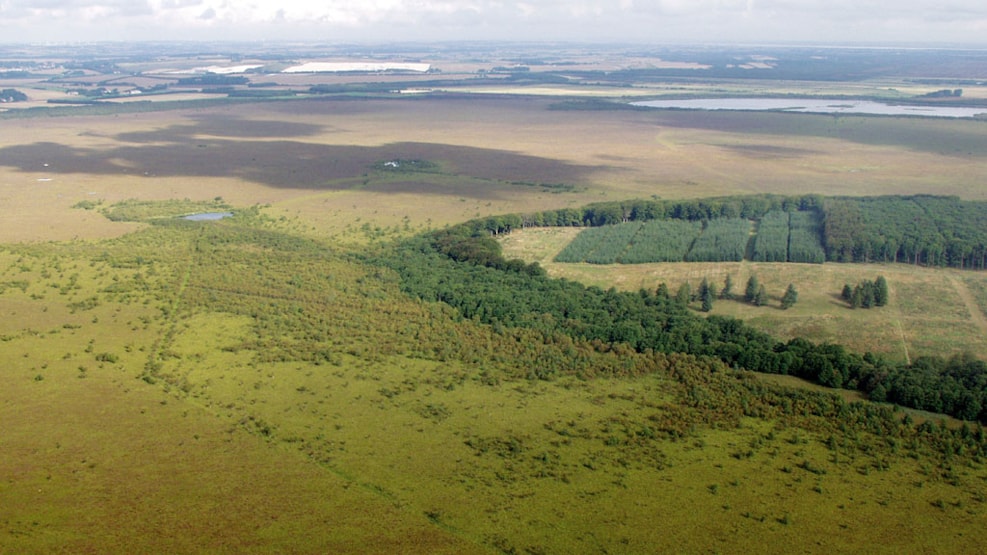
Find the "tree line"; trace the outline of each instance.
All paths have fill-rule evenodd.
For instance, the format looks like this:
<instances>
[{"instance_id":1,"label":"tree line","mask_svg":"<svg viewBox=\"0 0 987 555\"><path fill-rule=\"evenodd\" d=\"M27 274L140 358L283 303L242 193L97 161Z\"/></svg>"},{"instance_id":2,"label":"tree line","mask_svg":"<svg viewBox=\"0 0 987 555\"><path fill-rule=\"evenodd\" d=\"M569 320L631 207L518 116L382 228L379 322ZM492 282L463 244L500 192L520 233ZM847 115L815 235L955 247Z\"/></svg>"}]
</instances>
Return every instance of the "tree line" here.
<instances>
[{"instance_id":1,"label":"tree line","mask_svg":"<svg viewBox=\"0 0 987 555\"><path fill-rule=\"evenodd\" d=\"M818 262L897 262L966 269L987 269L987 202L962 200L957 197L923 195L867 197L845 197L754 195L690 200L633 200L590 204L582 208L569 208L531 213L496 216L470 222L471 229L483 229L494 235L529 226L558 226L599 227L631 222L662 220L683 220L702 223L707 229L713 220L745 219L756 222L758 227L749 258L762 261ZM722 242L722 252L717 251L718 261L732 260L736 248ZM700 259L710 257L706 248Z\"/></svg>"}]
</instances>

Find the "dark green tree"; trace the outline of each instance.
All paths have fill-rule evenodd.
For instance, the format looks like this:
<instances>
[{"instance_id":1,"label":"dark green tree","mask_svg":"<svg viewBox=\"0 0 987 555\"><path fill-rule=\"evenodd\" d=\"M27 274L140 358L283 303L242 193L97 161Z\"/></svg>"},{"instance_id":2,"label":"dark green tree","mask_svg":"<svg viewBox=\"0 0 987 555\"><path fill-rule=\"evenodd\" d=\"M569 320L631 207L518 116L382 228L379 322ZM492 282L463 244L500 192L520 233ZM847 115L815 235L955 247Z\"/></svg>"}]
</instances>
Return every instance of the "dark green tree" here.
<instances>
[{"instance_id":1,"label":"dark green tree","mask_svg":"<svg viewBox=\"0 0 987 555\"><path fill-rule=\"evenodd\" d=\"M860 306L863 308L872 308L875 304L875 291L874 284L871 282L865 281L858 285L858 287L861 291L861 301Z\"/></svg>"},{"instance_id":2,"label":"dark green tree","mask_svg":"<svg viewBox=\"0 0 987 555\"><path fill-rule=\"evenodd\" d=\"M852 303L853 293L853 288L848 283L844 285L841 294L841 298L848 303Z\"/></svg>"},{"instance_id":3,"label":"dark green tree","mask_svg":"<svg viewBox=\"0 0 987 555\"><path fill-rule=\"evenodd\" d=\"M751 275L747 282L745 290L745 301L749 302L753 302L758 292L760 285L756 275Z\"/></svg>"},{"instance_id":4,"label":"dark green tree","mask_svg":"<svg viewBox=\"0 0 987 555\"><path fill-rule=\"evenodd\" d=\"M769 298L766 291L765 287L763 285L759 285L753 299L753 304L756 306L765 306L768 302Z\"/></svg>"},{"instance_id":5,"label":"dark green tree","mask_svg":"<svg viewBox=\"0 0 987 555\"><path fill-rule=\"evenodd\" d=\"M726 300L733 300L734 296L733 289L733 282L731 274L727 274L725 280L723 289L720 296Z\"/></svg>"},{"instance_id":6,"label":"dark green tree","mask_svg":"<svg viewBox=\"0 0 987 555\"><path fill-rule=\"evenodd\" d=\"M849 302L851 307L855 309L863 306L863 292L861 287L857 286L852 291Z\"/></svg>"},{"instance_id":7,"label":"dark green tree","mask_svg":"<svg viewBox=\"0 0 987 555\"><path fill-rule=\"evenodd\" d=\"M793 284L789 284L789 285L781 299L781 309L788 309L796 303L798 299L798 293Z\"/></svg>"},{"instance_id":8,"label":"dark green tree","mask_svg":"<svg viewBox=\"0 0 987 555\"><path fill-rule=\"evenodd\" d=\"M684 282L677 291L675 298L676 302L687 306L692 299L691 285L687 282Z\"/></svg>"},{"instance_id":9,"label":"dark green tree","mask_svg":"<svg viewBox=\"0 0 987 555\"><path fill-rule=\"evenodd\" d=\"M658 286L656 292L657 297L666 299L670 298L670 292L668 287L665 282L661 282Z\"/></svg>"},{"instance_id":10,"label":"dark green tree","mask_svg":"<svg viewBox=\"0 0 987 555\"><path fill-rule=\"evenodd\" d=\"M875 281L874 286L874 305L879 307L887 305L889 294L887 280L882 276L878 276Z\"/></svg>"},{"instance_id":11,"label":"dark green tree","mask_svg":"<svg viewBox=\"0 0 987 555\"><path fill-rule=\"evenodd\" d=\"M712 288L705 277L701 283L699 293L701 304L701 311L706 312L712 311L714 296Z\"/></svg>"}]
</instances>

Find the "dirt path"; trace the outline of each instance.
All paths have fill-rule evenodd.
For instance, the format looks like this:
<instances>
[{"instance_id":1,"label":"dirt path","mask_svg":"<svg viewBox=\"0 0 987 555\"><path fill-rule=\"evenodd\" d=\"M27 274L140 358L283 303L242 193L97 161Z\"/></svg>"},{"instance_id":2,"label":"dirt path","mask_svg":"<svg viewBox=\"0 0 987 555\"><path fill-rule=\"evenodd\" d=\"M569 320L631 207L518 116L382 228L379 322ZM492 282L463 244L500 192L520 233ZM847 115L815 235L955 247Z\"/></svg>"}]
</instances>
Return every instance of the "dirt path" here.
<instances>
[{"instance_id":1,"label":"dirt path","mask_svg":"<svg viewBox=\"0 0 987 555\"><path fill-rule=\"evenodd\" d=\"M954 289L966 306L971 316L972 323L978 327L984 335L987 335L987 317L980 308L974 296L963 281L950 273L948 277Z\"/></svg>"},{"instance_id":2,"label":"dirt path","mask_svg":"<svg viewBox=\"0 0 987 555\"><path fill-rule=\"evenodd\" d=\"M902 345L903 351L905 358L906 365L911 365L911 361L908 349L908 346L903 327L900 318L895 320Z\"/></svg>"}]
</instances>

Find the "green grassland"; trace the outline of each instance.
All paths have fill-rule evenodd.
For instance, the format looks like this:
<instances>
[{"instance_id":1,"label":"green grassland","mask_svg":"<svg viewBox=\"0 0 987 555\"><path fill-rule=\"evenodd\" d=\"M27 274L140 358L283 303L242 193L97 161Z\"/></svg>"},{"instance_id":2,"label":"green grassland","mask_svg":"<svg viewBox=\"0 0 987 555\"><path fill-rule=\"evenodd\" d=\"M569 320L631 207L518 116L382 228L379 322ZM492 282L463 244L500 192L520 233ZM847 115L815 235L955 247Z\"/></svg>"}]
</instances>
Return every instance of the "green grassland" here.
<instances>
[{"instance_id":1,"label":"green grassland","mask_svg":"<svg viewBox=\"0 0 987 555\"><path fill-rule=\"evenodd\" d=\"M931 192L984 198L974 184L984 175L982 122L927 122L913 119L552 110L546 100L451 98L407 101L330 100L248 104L146 114L5 121L0 141L0 193L10 217L0 221L0 500L0 552L80 552L519 552L542 553L607 552L973 552L983 545L987 474L982 456L957 436L900 423L901 413L759 380L748 373L705 369L690 357L654 356L546 340L533 332L497 329L460 318L448 307L403 296L396 276L371 260L395 238L485 215L579 206L593 201L655 196L673 198L761 192L876 193ZM800 287L800 303L787 312L720 301L713 311L740 316L781 336L801 334L904 357L924 352L985 351L968 305L987 305L987 287L976 274L897 266L682 264L641 267L639 273L543 263L552 274L628 290L731 274L739 285L754 270L776 300L789 281ZM110 222L100 211L122 201L165 201L134 220L209 207L220 196L237 215L221 222ZM883 311L851 311L840 306L837 287L879 273L889 278L893 302ZM564 241L527 230L504 238L507 254L545 262ZM572 359L592 371L547 381L529 378L542 360ZM379 164L396 159L429 161L429 172L390 172Z\"/></svg>"}]
</instances>

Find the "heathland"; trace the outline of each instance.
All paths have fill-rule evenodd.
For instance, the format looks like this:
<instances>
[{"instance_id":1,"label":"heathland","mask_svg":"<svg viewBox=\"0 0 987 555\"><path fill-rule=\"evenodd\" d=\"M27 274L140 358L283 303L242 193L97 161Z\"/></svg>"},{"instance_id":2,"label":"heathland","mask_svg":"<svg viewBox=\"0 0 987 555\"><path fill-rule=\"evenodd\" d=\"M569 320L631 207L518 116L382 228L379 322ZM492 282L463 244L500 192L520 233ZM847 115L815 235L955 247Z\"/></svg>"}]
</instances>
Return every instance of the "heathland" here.
<instances>
[{"instance_id":1,"label":"heathland","mask_svg":"<svg viewBox=\"0 0 987 555\"><path fill-rule=\"evenodd\" d=\"M528 228L500 236L506 257L525 259L499 268L454 261L433 248L438 233L479 218L585 207L602 201L688 199L754 194L850 196L929 194L987 201L987 124L983 120L627 110L623 91L711 88L690 78L621 73L627 87L593 84L603 60L568 68L573 84L522 76L542 66L500 56L486 69L511 81L474 80L480 61L462 62L435 91L416 95L334 89L269 99L161 99L139 107L84 104L0 119L0 373L0 551L21 553L80 552L530 552L976 552L987 540L982 524L987 508L987 446L982 425L868 401L857 391L828 389L784 376L756 374L709 356L650 350L563 333L549 310L522 314L513 321L486 318L497 304L462 306L464 288L510 298L503 286L566 279L570 291L607 298L707 279L719 285L731 274L738 290L756 274L776 305L789 282L799 288L799 302L787 310L722 300L711 309L716 317L735 317L784 341L797 337L843 345L850 354L873 351L900 365L931 354L982 365L987 281L982 271L897 263L684 262L624 266L553 263L578 228ZM918 96L959 85L925 66L906 77L819 81L820 89ZM890 284L890 302L879 310L851 310L839 299L840 287L881 275ZM751 80L723 74L712 88L806 90L804 76ZM311 84L338 87L354 82L407 83L410 77L345 75ZM257 74L248 79L297 87L303 77ZM693 306L663 313L682 323L705 318ZM8 76L0 85L30 92L34 75ZM194 223L179 215L232 211L230 218ZM77 70L99 84L113 74L88 67ZM128 78L160 83L144 64ZM963 83L965 98L977 100L978 84ZM593 318L563 324L592 328Z\"/></svg>"}]
</instances>

